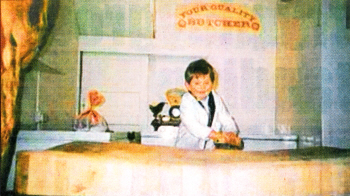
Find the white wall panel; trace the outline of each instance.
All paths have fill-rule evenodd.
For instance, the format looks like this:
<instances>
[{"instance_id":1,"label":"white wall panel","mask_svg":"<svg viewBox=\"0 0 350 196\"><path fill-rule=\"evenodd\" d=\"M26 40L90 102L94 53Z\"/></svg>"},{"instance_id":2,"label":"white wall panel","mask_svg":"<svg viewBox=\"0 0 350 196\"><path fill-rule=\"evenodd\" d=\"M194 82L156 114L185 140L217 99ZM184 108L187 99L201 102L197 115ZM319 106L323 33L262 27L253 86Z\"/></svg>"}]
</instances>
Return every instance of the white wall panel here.
<instances>
[{"instance_id":1,"label":"white wall panel","mask_svg":"<svg viewBox=\"0 0 350 196\"><path fill-rule=\"evenodd\" d=\"M212 31L203 29L197 30L184 29L180 30L176 28L176 8L194 2L190 1L179 0L177 1L156 1L156 33L155 38L169 48L173 48L178 50L187 51L191 54L199 54L206 59L217 69L219 76L219 85L217 91L225 100L229 110L238 122L242 130L242 134L252 134L275 135L275 112L276 108L275 95L275 71L276 37L276 0L269 0L265 1L257 0L240 0L231 3L238 3L258 16L261 23L261 31L257 34L246 32L216 30ZM217 1L205 0L195 2L206 3L218 3Z\"/></svg>"},{"instance_id":2,"label":"white wall panel","mask_svg":"<svg viewBox=\"0 0 350 196\"><path fill-rule=\"evenodd\" d=\"M146 126L147 122L146 114L147 110L147 79L148 59L148 55L136 55L115 53L83 52L82 69L81 92L81 101L85 103L87 92L92 89L95 89L101 92L105 96L106 102L97 110L101 115L105 117L112 131L139 131Z\"/></svg>"},{"instance_id":3,"label":"white wall panel","mask_svg":"<svg viewBox=\"0 0 350 196\"><path fill-rule=\"evenodd\" d=\"M148 122L146 123L148 130L153 130L149 125L152 119L152 115L147 106L153 102L165 101L164 93L168 89L183 86L183 74L190 61L203 57L217 69L219 76L219 85L217 91L224 99L230 111L240 125L242 135L260 134L265 135L275 135L275 113L276 109L275 90L276 32L276 0L265 1L259 0L243 1L235 2L240 3L256 14L260 18L262 29L258 35L246 32L200 31L178 31L175 27L175 12L177 6L188 3L187 1L155 1L156 12L155 19L155 39L141 39L101 37L80 37L80 51L86 51L115 52L127 54L135 54L150 55L149 68L147 74L146 99L141 96L145 109ZM119 88L124 88L122 84L114 83ZM128 72L125 77L120 74L119 78L128 78ZM127 84L131 86L138 84Z\"/></svg>"}]
</instances>

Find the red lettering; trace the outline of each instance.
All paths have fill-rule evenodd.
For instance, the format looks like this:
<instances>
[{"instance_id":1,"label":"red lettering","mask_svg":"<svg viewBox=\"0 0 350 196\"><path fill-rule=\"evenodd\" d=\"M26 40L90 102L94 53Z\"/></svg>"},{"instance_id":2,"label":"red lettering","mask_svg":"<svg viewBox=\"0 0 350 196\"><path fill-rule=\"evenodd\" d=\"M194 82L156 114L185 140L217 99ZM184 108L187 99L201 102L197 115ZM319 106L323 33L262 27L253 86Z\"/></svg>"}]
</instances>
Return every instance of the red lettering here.
<instances>
[{"instance_id":1,"label":"red lettering","mask_svg":"<svg viewBox=\"0 0 350 196\"><path fill-rule=\"evenodd\" d=\"M234 25L234 21L228 21L228 25L229 27L233 27Z\"/></svg>"},{"instance_id":2,"label":"red lettering","mask_svg":"<svg viewBox=\"0 0 350 196\"><path fill-rule=\"evenodd\" d=\"M205 22L204 19L197 19L197 23L199 26L203 26Z\"/></svg>"},{"instance_id":3,"label":"red lettering","mask_svg":"<svg viewBox=\"0 0 350 196\"><path fill-rule=\"evenodd\" d=\"M246 25L249 29L250 27L250 25L248 21L242 21L242 26L240 27L244 28Z\"/></svg>"},{"instance_id":4,"label":"red lettering","mask_svg":"<svg viewBox=\"0 0 350 196\"><path fill-rule=\"evenodd\" d=\"M249 12L233 5L228 4L224 3L208 3L206 4L202 4L197 6L189 7L189 9L182 12L178 15L179 19L177 22L177 26L181 28L187 28L193 26L203 27L218 28L222 27L235 29L236 28L247 29L251 29L255 31L260 31L260 26L259 19L253 15ZM215 11L220 11L232 14L239 15L242 19L237 21L231 20L227 17L223 15L218 16L220 17L215 17ZM210 11L209 15L205 15L200 19L200 15L191 17L189 16L194 15L205 11ZM185 20L186 16L188 18Z\"/></svg>"},{"instance_id":5,"label":"red lettering","mask_svg":"<svg viewBox=\"0 0 350 196\"><path fill-rule=\"evenodd\" d=\"M212 21L209 19L207 19L208 26L212 26Z\"/></svg>"},{"instance_id":6,"label":"red lettering","mask_svg":"<svg viewBox=\"0 0 350 196\"><path fill-rule=\"evenodd\" d=\"M185 12L181 13L180 16L183 16L181 17L185 18Z\"/></svg>"},{"instance_id":7,"label":"red lettering","mask_svg":"<svg viewBox=\"0 0 350 196\"><path fill-rule=\"evenodd\" d=\"M201 11L208 11L208 8L204 5L200 7Z\"/></svg>"},{"instance_id":8,"label":"red lettering","mask_svg":"<svg viewBox=\"0 0 350 196\"><path fill-rule=\"evenodd\" d=\"M257 19L255 16L251 15L250 19L251 23L252 21Z\"/></svg>"},{"instance_id":9,"label":"red lettering","mask_svg":"<svg viewBox=\"0 0 350 196\"><path fill-rule=\"evenodd\" d=\"M232 11L234 13L239 14L239 12L237 12L236 8L233 8Z\"/></svg>"},{"instance_id":10,"label":"red lettering","mask_svg":"<svg viewBox=\"0 0 350 196\"><path fill-rule=\"evenodd\" d=\"M195 25L196 23L195 19L191 18L189 19L188 20L188 25Z\"/></svg>"},{"instance_id":11,"label":"red lettering","mask_svg":"<svg viewBox=\"0 0 350 196\"><path fill-rule=\"evenodd\" d=\"M199 11L199 7L196 7L191 9L196 13L200 12Z\"/></svg>"},{"instance_id":12,"label":"red lettering","mask_svg":"<svg viewBox=\"0 0 350 196\"><path fill-rule=\"evenodd\" d=\"M220 27L221 25L221 21L219 20L215 20L215 25L216 27Z\"/></svg>"},{"instance_id":13,"label":"red lettering","mask_svg":"<svg viewBox=\"0 0 350 196\"><path fill-rule=\"evenodd\" d=\"M260 27L261 26L257 23L252 23L252 29L258 31Z\"/></svg>"},{"instance_id":14,"label":"red lettering","mask_svg":"<svg viewBox=\"0 0 350 196\"><path fill-rule=\"evenodd\" d=\"M192 10L190 10L186 11L187 16L188 15L191 15L193 13Z\"/></svg>"},{"instance_id":15,"label":"red lettering","mask_svg":"<svg viewBox=\"0 0 350 196\"><path fill-rule=\"evenodd\" d=\"M233 22L233 26L236 27L240 27L240 22L238 21L231 21Z\"/></svg>"},{"instance_id":16,"label":"red lettering","mask_svg":"<svg viewBox=\"0 0 350 196\"><path fill-rule=\"evenodd\" d=\"M178 26L182 28L185 28L186 27L186 23L184 19L183 21L182 19L178 21Z\"/></svg>"},{"instance_id":17,"label":"red lettering","mask_svg":"<svg viewBox=\"0 0 350 196\"><path fill-rule=\"evenodd\" d=\"M245 18L250 15L249 13L241 11L243 12L240 12L244 15L242 16L245 17Z\"/></svg>"},{"instance_id":18,"label":"red lettering","mask_svg":"<svg viewBox=\"0 0 350 196\"><path fill-rule=\"evenodd\" d=\"M235 8L234 7L232 12L239 15L243 15L242 14L243 11L241 10L237 11L239 10L235 10L237 9Z\"/></svg>"},{"instance_id":19,"label":"red lettering","mask_svg":"<svg viewBox=\"0 0 350 196\"><path fill-rule=\"evenodd\" d=\"M219 4L218 6L218 10L223 10L224 9L224 5L223 4Z\"/></svg>"}]
</instances>

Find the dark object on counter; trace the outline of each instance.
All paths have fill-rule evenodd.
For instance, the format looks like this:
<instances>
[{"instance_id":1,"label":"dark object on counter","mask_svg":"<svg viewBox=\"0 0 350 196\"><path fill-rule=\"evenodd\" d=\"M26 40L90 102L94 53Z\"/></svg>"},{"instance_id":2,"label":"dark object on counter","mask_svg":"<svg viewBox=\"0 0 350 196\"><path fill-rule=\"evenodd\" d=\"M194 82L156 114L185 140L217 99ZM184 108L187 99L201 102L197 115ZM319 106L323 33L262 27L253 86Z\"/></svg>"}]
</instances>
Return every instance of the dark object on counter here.
<instances>
[{"instance_id":1,"label":"dark object on counter","mask_svg":"<svg viewBox=\"0 0 350 196\"><path fill-rule=\"evenodd\" d=\"M161 102L159 103L155 106L151 105L149 105L149 107L153 114L154 115L152 116L156 118L158 114L162 111L165 104L165 102Z\"/></svg>"},{"instance_id":2,"label":"dark object on counter","mask_svg":"<svg viewBox=\"0 0 350 196\"><path fill-rule=\"evenodd\" d=\"M215 142L214 140L214 144L217 149L232 149L243 150L244 146L244 142L242 138L241 137L241 141L239 145L234 145L226 143L224 143L217 141ZM237 132L236 131L236 136L239 137L240 131L240 129L234 117L231 116L232 119L235 125Z\"/></svg>"},{"instance_id":3,"label":"dark object on counter","mask_svg":"<svg viewBox=\"0 0 350 196\"><path fill-rule=\"evenodd\" d=\"M214 142L215 147L218 149L232 149L243 150L244 146L244 141L242 140L239 146L235 146L227 143L216 143Z\"/></svg>"},{"instance_id":4,"label":"dark object on counter","mask_svg":"<svg viewBox=\"0 0 350 196\"><path fill-rule=\"evenodd\" d=\"M169 110L169 116L172 118L180 118L180 114L181 114L180 110L180 106L178 105L174 106L172 106Z\"/></svg>"},{"instance_id":5,"label":"dark object on counter","mask_svg":"<svg viewBox=\"0 0 350 196\"><path fill-rule=\"evenodd\" d=\"M179 126L179 125L181 121L181 119L179 118L174 118L172 117L159 115L159 116L156 117L151 123L151 124L154 128L154 131L157 131L160 126Z\"/></svg>"},{"instance_id":6,"label":"dark object on counter","mask_svg":"<svg viewBox=\"0 0 350 196\"><path fill-rule=\"evenodd\" d=\"M136 143L141 143L141 133L138 131L119 132L115 132L111 131L110 134L110 141L113 142L119 142Z\"/></svg>"},{"instance_id":7,"label":"dark object on counter","mask_svg":"<svg viewBox=\"0 0 350 196\"><path fill-rule=\"evenodd\" d=\"M154 128L154 132L155 130L156 132L161 125L161 120L160 120L156 118L151 122L151 124Z\"/></svg>"},{"instance_id":8,"label":"dark object on counter","mask_svg":"<svg viewBox=\"0 0 350 196\"><path fill-rule=\"evenodd\" d=\"M130 142L134 140L135 138L135 132L127 132L127 137Z\"/></svg>"},{"instance_id":9,"label":"dark object on counter","mask_svg":"<svg viewBox=\"0 0 350 196\"><path fill-rule=\"evenodd\" d=\"M165 104L165 102L161 102L155 106L149 105L149 107L153 114L154 119L152 120L151 124L154 128L154 131L157 131L160 126L179 126L180 122L181 122L180 117L180 113L179 106L172 106L169 110L169 116L164 115L160 115L158 114L162 111Z\"/></svg>"}]
</instances>

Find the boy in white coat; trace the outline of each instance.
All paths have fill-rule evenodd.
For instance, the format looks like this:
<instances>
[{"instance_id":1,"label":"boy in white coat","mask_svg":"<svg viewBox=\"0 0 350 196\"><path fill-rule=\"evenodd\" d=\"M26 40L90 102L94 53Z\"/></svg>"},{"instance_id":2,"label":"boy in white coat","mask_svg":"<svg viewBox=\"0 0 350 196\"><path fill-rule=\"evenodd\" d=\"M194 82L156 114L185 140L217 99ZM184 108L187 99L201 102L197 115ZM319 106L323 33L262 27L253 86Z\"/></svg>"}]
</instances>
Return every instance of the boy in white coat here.
<instances>
[{"instance_id":1,"label":"boy in white coat","mask_svg":"<svg viewBox=\"0 0 350 196\"><path fill-rule=\"evenodd\" d=\"M180 107L181 115L181 122L176 140L175 146L181 148L198 150L207 149L215 149L214 141L219 137L223 139L225 143L236 143L241 141L234 141L239 139L234 132L237 132L235 123L225 106L222 100L217 93L213 91L213 84L215 80L215 75L213 67L208 62L203 59L200 59L189 64L185 72L185 85L188 91L189 92L183 95Z\"/></svg>"}]
</instances>

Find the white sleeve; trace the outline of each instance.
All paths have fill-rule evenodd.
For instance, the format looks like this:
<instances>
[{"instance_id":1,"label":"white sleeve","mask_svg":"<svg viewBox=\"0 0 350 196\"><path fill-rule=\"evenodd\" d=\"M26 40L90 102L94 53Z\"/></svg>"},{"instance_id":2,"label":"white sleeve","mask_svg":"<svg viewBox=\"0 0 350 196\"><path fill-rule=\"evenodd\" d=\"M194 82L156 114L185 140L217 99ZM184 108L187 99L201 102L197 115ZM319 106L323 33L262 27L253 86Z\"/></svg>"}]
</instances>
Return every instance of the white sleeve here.
<instances>
[{"instance_id":1,"label":"white sleeve","mask_svg":"<svg viewBox=\"0 0 350 196\"><path fill-rule=\"evenodd\" d=\"M238 131L236 128L235 123L232 116L228 110L224 102L220 96L218 102L217 106L218 118L218 119L222 126L222 131L228 131L237 133Z\"/></svg>"},{"instance_id":2,"label":"white sleeve","mask_svg":"<svg viewBox=\"0 0 350 196\"><path fill-rule=\"evenodd\" d=\"M204 125L203 120L203 118L201 122L201 116L198 110L199 107L196 107L196 101L194 98L193 100L187 96L188 97L182 97L184 98L181 103L180 109L181 113L181 120L182 126L186 126L185 127L190 133L196 137L203 139L207 139L212 129L205 124ZM202 117L206 118L208 117L204 116ZM206 120L204 120L204 121L208 121Z\"/></svg>"}]
</instances>

